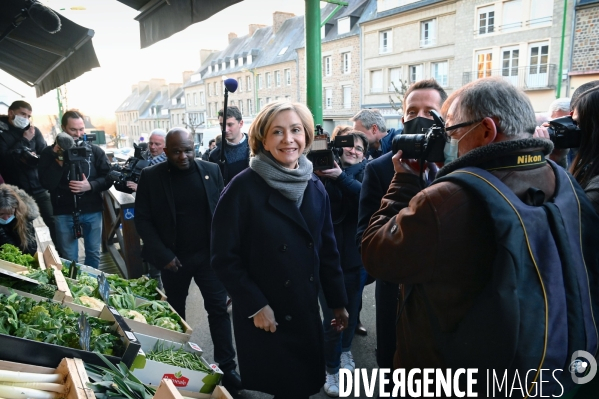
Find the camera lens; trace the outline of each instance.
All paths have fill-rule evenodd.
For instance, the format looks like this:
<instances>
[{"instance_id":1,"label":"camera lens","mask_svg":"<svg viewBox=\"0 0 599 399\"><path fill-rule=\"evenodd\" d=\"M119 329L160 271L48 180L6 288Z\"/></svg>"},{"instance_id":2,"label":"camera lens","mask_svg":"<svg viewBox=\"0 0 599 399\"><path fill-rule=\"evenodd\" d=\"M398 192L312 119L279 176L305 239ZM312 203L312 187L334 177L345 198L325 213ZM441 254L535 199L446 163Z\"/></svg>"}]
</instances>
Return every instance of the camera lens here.
<instances>
[{"instance_id":1,"label":"camera lens","mask_svg":"<svg viewBox=\"0 0 599 399\"><path fill-rule=\"evenodd\" d=\"M398 136L393 139L392 147L392 151L395 153L400 150L402 151L402 158L415 159L419 159L423 153L426 135L424 134L408 134L404 135Z\"/></svg>"}]
</instances>

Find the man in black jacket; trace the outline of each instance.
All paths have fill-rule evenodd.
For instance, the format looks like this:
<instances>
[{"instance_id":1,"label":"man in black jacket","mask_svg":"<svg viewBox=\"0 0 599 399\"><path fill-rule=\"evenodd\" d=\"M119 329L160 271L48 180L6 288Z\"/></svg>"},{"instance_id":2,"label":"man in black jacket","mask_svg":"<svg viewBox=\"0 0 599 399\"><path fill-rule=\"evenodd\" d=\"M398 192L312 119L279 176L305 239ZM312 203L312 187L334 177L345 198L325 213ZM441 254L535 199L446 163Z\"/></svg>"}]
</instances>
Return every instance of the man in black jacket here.
<instances>
[{"instance_id":1,"label":"man in black jacket","mask_svg":"<svg viewBox=\"0 0 599 399\"><path fill-rule=\"evenodd\" d=\"M84 142L78 142L79 157L72 157L65 144L59 145L57 137L57 143L44 149L41 155L38 170L41 184L50 191L55 217L58 249L62 256L70 260L78 260L78 241L75 236L75 231L78 223L85 246L85 264L98 269L100 261L103 201L102 192L109 189L113 182L106 178L110 170L110 165L105 153L99 146ZM84 134L85 128L83 116L77 111L72 110L65 112L61 121L63 131L69 135L75 140L79 140ZM74 212L78 215L76 219Z\"/></svg>"},{"instance_id":2,"label":"man in black jacket","mask_svg":"<svg viewBox=\"0 0 599 399\"><path fill-rule=\"evenodd\" d=\"M222 108L218 113L219 122L222 127L225 122L226 128L225 139L212 150L209 155L209 161L219 164L225 185L229 183L235 176L249 166L250 153L247 135L242 132L243 122L242 115L239 109L235 106L228 106L226 118L223 117L223 112ZM221 151L224 145L225 151L225 163L220 163Z\"/></svg>"},{"instance_id":3,"label":"man in black jacket","mask_svg":"<svg viewBox=\"0 0 599 399\"><path fill-rule=\"evenodd\" d=\"M144 243L141 256L147 261L162 270L162 280L169 302L180 315L185 319L185 304L192 277L202 293L214 347L214 358L224 373L223 382L227 388L241 389L241 379L236 371L235 352L232 343L232 328L226 304L226 290L210 266L210 232L212 216L224 184L217 165L194 158L194 146L189 134L184 128L174 128L167 134L165 151L168 161L143 169L137 191L135 209L135 222L137 230Z\"/></svg>"},{"instance_id":4,"label":"man in black jacket","mask_svg":"<svg viewBox=\"0 0 599 399\"><path fill-rule=\"evenodd\" d=\"M40 153L46 148L46 143L39 129L31 124L32 106L25 101L17 100L10 105L7 116L0 116L0 172L6 183L14 185L22 189L34 199L39 207L40 213L50 233L52 241L56 239L52 205L49 193L41 184L39 180L37 168Z\"/></svg>"}]
</instances>

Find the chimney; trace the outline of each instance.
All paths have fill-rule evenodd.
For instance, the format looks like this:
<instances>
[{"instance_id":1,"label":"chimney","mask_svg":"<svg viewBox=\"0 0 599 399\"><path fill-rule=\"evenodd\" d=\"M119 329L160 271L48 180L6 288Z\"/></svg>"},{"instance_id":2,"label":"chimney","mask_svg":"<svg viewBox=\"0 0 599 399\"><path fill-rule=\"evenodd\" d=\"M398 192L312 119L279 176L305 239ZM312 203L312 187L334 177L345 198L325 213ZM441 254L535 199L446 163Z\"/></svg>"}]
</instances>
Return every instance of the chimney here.
<instances>
[{"instance_id":1,"label":"chimney","mask_svg":"<svg viewBox=\"0 0 599 399\"><path fill-rule=\"evenodd\" d=\"M155 78L151 78L149 84L151 92L152 91L160 91L162 86L164 86L167 84L166 83L165 79Z\"/></svg>"},{"instance_id":2,"label":"chimney","mask_svg":"<svg viewBox=\"0 0 599 399\"><path fill-rule=\"evenodd\" d=\"M138 89L140 93L141 92L145 90L149 86L149 82L147 81L140 81L138 85Z\"/></svg>"},{"instance_id":3,"label":"chimney","mask_svg":"<svg viewBox=\"0 0 599 399\"><path fill-rule=\"evenodd\" d=\"M194 71L184 71L183 74L183 84L184 84L189 81L191 77L194 73Z\"/></svg>"},{"instance_id":4,"label":"chimney","mask_svg":"<svg viewBox=\"0 0 599 399\"><path fill-rule=\"evenodd\" d=\"M131 90L132 92L138 90L139 87L138 84L133 84Z\"/></svg>"},{"instance_id":5,"label":"chimney","mask_svg":"<svg viewBox=\"0 0 599 399\"><path fill-rule=\"evenodd\" d=\"M228 43L230 44L232 41L233 40L237 38L238 37L236 33L232 32L231 31L228 35Z\"/></svg>"},{"instance_id":6,"label":"chimney","mask_svg":"<svg viewBox=\"0 0 599 399\"><path fill-rule=\"evenodd\" d=\"M250 38L254 34L256 30L266 27L266 25L254 24L250 24L249 27L249 34Z\"/></svg>"},{"instance_id":7,"label":"chimney","mask_svg":"<svg viewBox=\"0 0 599 399\"><path fill-rule=\"evenodd\" d=\"M216 50L201 49L200 52L200 65L203 65L206 60L212 53L217 52Z\"/></svg>"},{"instance_id":8,"label":"chimney","mask_svg":"<svg viewBox=\"0 0 599 399\"><path fill-rule=\"evenodd\" d=\"M277 11L273 13L273 33L276 34L279 30L285 21L290 18L295 17L295 14Z\"/></svg>"}]
</instances>

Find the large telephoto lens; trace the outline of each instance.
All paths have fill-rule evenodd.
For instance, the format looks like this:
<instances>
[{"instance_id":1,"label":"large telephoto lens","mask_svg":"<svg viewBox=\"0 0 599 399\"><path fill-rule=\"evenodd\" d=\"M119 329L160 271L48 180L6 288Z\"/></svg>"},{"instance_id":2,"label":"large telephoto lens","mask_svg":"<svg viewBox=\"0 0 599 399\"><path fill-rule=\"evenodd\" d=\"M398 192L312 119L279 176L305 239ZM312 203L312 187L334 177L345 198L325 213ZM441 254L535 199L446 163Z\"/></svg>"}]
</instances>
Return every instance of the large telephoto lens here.
<instances>
[{"instance_id":1,"label":"large telephoto lens","mask_svg":"<svg viewBox=\"0 0 599 399\"><path fill-rule=\"evenodd\" d=\"M402 158L407 159L420 159L423 154L425 147L425 134L407 134L405 135L396 136L393 140L392 145L392 149L393 153L397 153L397 151L402 150Z\"/></svg>"}]
</instances>

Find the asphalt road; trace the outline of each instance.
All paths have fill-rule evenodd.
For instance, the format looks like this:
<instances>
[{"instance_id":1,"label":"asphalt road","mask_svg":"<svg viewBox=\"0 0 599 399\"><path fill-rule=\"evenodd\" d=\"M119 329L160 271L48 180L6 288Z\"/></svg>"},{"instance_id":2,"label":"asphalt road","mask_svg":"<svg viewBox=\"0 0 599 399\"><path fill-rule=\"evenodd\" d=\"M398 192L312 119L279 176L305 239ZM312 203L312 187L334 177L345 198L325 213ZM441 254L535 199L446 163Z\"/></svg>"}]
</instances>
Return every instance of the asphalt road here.
<instances>
[{"instance_id":1,"label":"asphalt road","mask_svg":"<svg viewBox=\"0 0 599 399\"><path fill-rule=\"evenodd\" d=\"M357 368L365 368L369 370L376 367L375 352L376 343L375 334L375 317L374 284L365 287L363 295L363 308L361 314L361 321L368 331L368 335L364 337L356 335L352 345L352 352ZM206 311L204 310L203 299L196 284L192 281L186 307L187 321L193 329L191 341L197 343L204 351L204 357L209 363L213 362L213 346L208 325ZM264 393L246 390L233 397L237 399L269 399L273 396ZM322 398L329 398L322 389L319 394L311 396L311 399ZM362 389L360 398L367 398Z\"/></svg>"}]
</instances>

